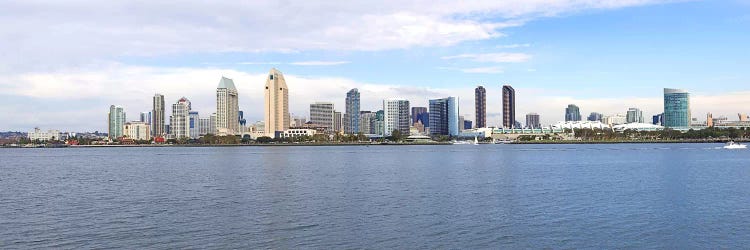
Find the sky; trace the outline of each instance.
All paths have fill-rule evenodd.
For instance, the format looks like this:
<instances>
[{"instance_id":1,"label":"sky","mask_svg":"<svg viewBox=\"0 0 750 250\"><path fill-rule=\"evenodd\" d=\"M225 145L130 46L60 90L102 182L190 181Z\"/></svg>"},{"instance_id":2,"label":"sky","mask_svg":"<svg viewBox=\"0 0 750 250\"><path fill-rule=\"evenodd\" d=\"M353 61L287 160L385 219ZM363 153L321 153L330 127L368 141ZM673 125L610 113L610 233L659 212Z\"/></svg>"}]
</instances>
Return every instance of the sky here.
<instances>
[{"instance_id":1,"label":"sky","mask_svg":"<svg viewBox=\"0 0 750 250\"><path fill-rule=\"evenodd\" d=\"M0 1L0 131L29 131L36 127L66 131L106 131L109 105L124 106L128 120L138 120L140 112L150 111L154 93L164 94L168 105L184 96L191 100L193 109L206 116L215 111L215 89L222 76L233 79L238 89L240 108L250 123L262 120L264 77L272 67L284 72L289 89L292 116L308 116L310 102L329 101L343 112L346 92L353 87L361 90L362 110L381 110L383 98L407 98L413 106L427 106L429 99L456 96L460 99L460 114L474 121L474 87L481 85L487 89L488 126L499 126L502 118L501 87L507 83L516 89L517 120L524 124L526 113L538 112L544 125L563 120L566 105L577 104L585 118L589 113L624 114L630 107L642 108L646 120L663 111L663 87L689 90L693 116L704 120L707 112L737 120L737 113L750 113L750 0L703 1L609 0L444 1L440 0L322 1L85 1L11 1Z\"/></svg>"}]
</instances>

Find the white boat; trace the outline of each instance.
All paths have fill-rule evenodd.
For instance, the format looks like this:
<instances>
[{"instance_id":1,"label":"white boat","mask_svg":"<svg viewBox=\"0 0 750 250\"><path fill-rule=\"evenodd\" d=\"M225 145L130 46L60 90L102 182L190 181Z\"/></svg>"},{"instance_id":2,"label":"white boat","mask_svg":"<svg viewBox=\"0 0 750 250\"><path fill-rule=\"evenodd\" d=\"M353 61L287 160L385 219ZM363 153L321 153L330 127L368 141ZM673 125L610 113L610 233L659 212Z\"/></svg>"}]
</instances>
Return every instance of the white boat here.
<instances>
[{"instance_id":1,"label":"white boat","mask_svg":"<svg viewBox=\"0 0 750 250\"><path fill-rule=\"evenodd\" d=\"M452 144L455 145L468 145L473 144L469 141L452 141Z\"/></svg>"},{"instance_id":2,"label":"white boat","mask_svg":"<svg viewBox=\"0 0 750 250\"><path fill-rule=\"evenodd\" d=\"M722 148L727 149L746 149L747 147L747 145L742 144L734 142L735 141L730 141Z\"/></svg>"},{"instance_id":3,"label":"white boat","mask_svg":"<svg viewBox=\"0 0 750 250\"><path fill-rule=\"evenodd\" d=\"M473 144L476 145L480 144L479 143L477 137L475 136Z\"/></svg>"}]
</instances>

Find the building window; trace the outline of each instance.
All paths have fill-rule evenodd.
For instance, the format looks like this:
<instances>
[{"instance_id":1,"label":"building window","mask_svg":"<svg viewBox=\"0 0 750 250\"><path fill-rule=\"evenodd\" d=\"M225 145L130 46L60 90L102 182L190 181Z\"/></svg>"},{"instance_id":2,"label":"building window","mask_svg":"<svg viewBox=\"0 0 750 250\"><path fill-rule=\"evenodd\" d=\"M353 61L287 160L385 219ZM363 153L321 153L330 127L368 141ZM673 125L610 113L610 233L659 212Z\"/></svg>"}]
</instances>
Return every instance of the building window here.
<instances>
[{"instance_id":1,"label":"building window","mask_svg":"<svg viewBox=\"0 0 750 250\"><path fill-rule=\"evenodd\" d=\"M273 75L269 75L271 81L272 79L273 81Z\"/></svg>"}]
</instances>

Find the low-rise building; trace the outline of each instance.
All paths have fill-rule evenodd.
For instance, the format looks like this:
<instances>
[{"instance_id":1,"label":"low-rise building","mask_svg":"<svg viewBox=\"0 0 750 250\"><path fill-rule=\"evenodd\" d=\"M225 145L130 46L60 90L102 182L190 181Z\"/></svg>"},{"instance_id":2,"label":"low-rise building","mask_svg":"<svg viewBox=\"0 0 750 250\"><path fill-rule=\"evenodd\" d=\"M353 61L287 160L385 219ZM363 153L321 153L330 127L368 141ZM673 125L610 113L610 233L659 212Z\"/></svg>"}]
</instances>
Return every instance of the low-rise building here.
<instances>
[{"instance_id":1,"label":"low-rise building","mask_svg":"<svg viewBox=\"0 0 750 250\"><path fill-rule=\"evenodd\" d=\"M28 133L28 136L29 140L34 141L47 141L60 140L60 134L59 130L53 130L43 131L39 128L35 128L34 131Z\"/></svg>"},{"instance_id":2,"label":"low-rise building","mask_svg":"<svg viewBox=\"0 0 750 250\"><path fill-rule=\"evenodd\" d=\"M303 136L309 136L311 137L317 134L317 130L313 129L297 128L291 128L293 129L288 129L284 131L280 135L281 138L291 138Z\"/></svg>"},{"instance_id":3,"label":"low-rise building","mask_svg":"<svg viewBox=\"0 0 750 250\"><path fill-rule=\"evenodd\" d=\"M150 140L151 138L150 124L145 122L132 121L134 122L129 122L125 123L124 128L124 136L133 140Z\"/></svg>"}]
</instances>

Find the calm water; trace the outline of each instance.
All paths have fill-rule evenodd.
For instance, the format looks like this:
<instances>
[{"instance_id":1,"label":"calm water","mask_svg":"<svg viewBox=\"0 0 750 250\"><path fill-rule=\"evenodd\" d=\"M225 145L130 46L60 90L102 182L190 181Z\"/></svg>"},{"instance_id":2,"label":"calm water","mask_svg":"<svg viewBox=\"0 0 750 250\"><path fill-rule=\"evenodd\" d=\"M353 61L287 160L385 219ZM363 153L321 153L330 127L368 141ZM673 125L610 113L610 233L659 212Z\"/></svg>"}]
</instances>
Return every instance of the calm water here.
<instances>
[{"instance_id":1,"label":"calm water","mask_svg":"<svg viewBox=\"0 0 750 250\"><path fill-rule=\"evenodd\" d=\"M629 145L509 145L317 147L147 148L57 149L0 149L0 248L361 248L618 248L745 248L750 245L750 150L731 151L718 149L719 144L633 144Z\"/></svg>"}]
</instances>

